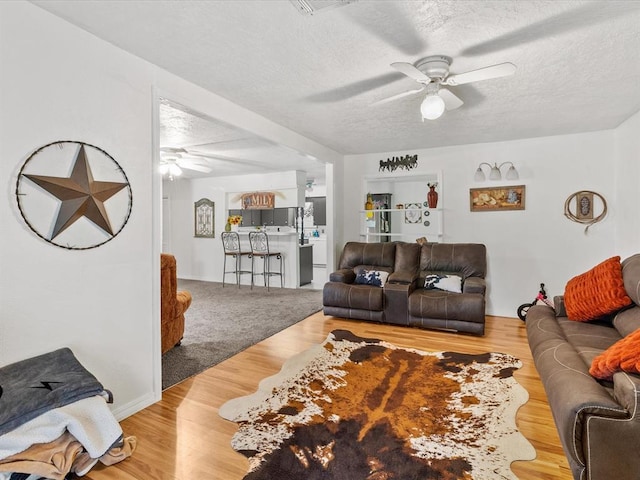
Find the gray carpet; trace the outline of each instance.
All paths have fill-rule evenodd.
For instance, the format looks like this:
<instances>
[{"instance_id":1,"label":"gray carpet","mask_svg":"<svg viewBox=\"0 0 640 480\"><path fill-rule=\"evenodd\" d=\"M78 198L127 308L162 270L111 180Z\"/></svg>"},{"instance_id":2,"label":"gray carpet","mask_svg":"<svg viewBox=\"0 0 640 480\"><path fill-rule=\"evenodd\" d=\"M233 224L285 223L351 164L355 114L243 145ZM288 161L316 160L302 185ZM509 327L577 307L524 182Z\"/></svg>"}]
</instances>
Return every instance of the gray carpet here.
<instances>
[{"instance_id":1,"label":"gray carpet","mask_svg":"<svg viewBox=\"0 0 640 480\"><path fill-rule=\"evenodd\" d=\"M178 290L188 290L193 296L192 304L185 314L185 334L181 345L172 349L162 356L162 388L165 389L210 367L294 324L322 309L322 290L271 288L269 292L263 287L256 287L252 290L247 286L242 286L239 290L235 284L227 284L223 290L221 283L186 280L178 280Z\"/></svg>"}]
</instances>

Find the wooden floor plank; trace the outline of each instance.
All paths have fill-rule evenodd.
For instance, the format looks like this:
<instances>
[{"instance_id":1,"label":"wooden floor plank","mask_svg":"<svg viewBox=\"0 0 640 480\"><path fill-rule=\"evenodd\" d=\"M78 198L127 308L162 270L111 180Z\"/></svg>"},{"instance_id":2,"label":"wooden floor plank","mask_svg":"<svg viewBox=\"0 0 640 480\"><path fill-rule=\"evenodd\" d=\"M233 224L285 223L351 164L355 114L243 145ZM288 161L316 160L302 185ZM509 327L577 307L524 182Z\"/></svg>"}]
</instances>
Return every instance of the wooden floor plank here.
<instances>
[{"instance_id":1,"label":"wooden floor plank","mask_svg":"<svg viewBox=\"0 0 640 480\"><path fill-rule=\"evenodd\" d=\"M525 324L516 318L487 317L486 334L482 337L326 317L319 312L225 361L165 391L161 401L121 422L125 434L137 436L138 446L132 457L108 468L98 464L85 478L92 480L190 480L194 479L233 480L244 478L248 464L247 459L231 448L230 442L237 425L218 416L218 408L229 399L253 393L262 379L278 372L286 359L324 340L331 330L346 329L358 335L384 339L399 346L431 351L449 350L470 353L479 353L491 351L511 354L521 359L524 366L515 373L515 378L529 393L531 399L518 411L517 420L520 431L536 447L537 457L534 461L513 463L512 470L522 480L544 479L571 480L572 476L562 450L543 387L534 365L527 342Z\"/></svg>"}]
</instances>

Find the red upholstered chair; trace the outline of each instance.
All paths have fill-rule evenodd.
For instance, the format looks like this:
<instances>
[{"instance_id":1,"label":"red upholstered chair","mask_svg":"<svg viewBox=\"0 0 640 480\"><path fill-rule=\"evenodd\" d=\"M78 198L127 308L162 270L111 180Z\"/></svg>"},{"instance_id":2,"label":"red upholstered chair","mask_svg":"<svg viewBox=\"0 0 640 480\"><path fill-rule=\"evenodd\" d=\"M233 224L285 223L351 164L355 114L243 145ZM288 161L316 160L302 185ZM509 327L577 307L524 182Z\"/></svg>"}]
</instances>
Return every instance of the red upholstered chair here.
<instances>
[{"instance_id":1,"label":"red upholstered chair","mask_svg":"<svg viewBox=\"0 0 640 480\"><path fill-rule=\"evenodd\" d=\"M171 254L161 253L161 350L163 354L175 346L179 345L183 337L185 325L184 313L190 306L192 299L191 294L187 291L177 291L177 284L176 261L175 257Z\"/></svg>"}]
</instances>

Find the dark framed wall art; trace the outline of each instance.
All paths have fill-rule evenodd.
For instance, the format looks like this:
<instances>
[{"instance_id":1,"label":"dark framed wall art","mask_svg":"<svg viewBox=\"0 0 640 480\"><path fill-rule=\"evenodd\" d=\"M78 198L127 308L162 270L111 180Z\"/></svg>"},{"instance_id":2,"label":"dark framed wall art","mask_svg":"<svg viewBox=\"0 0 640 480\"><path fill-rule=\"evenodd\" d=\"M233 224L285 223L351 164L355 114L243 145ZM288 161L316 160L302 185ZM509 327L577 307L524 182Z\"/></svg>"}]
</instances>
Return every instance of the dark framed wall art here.
<instances>
[{"instance_id":1,"label":"dark framed wall art","mask_svg":"<svg viewBox=\"0 0 640 480\"><path fill-rule=\"evenodd\" d=\"M198 238L215 238L215 203L209 199L203 198L194 203L194 236Z\"/></svg>"}]
</instances>

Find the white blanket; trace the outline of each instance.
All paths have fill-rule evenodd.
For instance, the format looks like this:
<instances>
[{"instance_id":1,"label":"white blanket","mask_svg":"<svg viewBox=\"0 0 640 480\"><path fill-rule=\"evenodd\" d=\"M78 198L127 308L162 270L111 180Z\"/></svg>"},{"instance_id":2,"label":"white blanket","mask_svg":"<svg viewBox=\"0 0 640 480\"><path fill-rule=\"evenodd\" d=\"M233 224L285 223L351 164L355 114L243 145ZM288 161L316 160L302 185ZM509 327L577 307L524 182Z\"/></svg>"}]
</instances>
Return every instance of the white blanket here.
<instances>
[{"instance_id":1,"label":"white blanket","mask_svg":"<svg viewBox=\"0 0 640 480\"><path fill-rule=\"evenodd\" d=\"M0 460L25 450L35 443L47 443L59 438L67 429L80 442L92 458L100 458L118 440L123 433L119 424L108 407L104 398L100 396L92 396L46 412L0 437Z\"/></svg>"}]
</instances>

